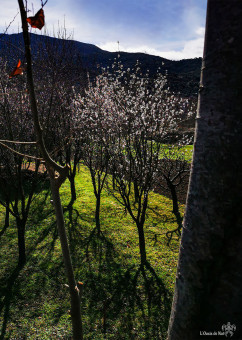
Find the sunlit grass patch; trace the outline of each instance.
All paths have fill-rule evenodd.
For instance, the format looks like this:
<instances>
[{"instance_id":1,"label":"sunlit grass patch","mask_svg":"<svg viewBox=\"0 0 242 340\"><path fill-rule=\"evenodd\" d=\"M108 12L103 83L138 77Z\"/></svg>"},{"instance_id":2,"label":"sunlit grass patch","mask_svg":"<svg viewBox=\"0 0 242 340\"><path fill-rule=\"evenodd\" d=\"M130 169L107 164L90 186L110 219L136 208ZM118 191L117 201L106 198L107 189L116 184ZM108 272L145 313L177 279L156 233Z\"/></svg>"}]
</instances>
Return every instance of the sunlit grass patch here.
<instances>
[{"instance_id":1,"label":"sunlit grass patch","mask_svg":"<svg viewBox=\"0 0 242 340\"><path fill-rule=\"evenodd\" d=\"M161 149L160 152L160 159L167 158L167 159L185 161L189 163L192 161L193 151L193 145L186 145L182 146L167 144L163 144Z\"/></svg>"},{"instance_id":2,"label":"sunlit grass patch","mask_svg":"<svg viewBox=\"0 0 242 340\"><path fill-rule=\"evenodd\" d=\"M134 222L124 211L122 206L104 189L101 200L101 229L102 233L100 237L95 232L95 198L89 172L86 167L82 166L76 178L77 199L70 210L68 206L70 199L70 189L68 179L61 188L64 214L76 278L83 282L83 295L82 300L84 331L86 339L116 339L121 334L128 339L134 337L161 339L166 329L169 316L170 301L165 304L158 283L149 270L142 274L140 270L140 259L137 228ZM12 217L10 226L0 240L1 253L0 251L1 265L0 274L1 290L0 329L6 325L5 338L52 339L68 338L71 334L71 326L69 310L69 296L59 240L49 191L43 191L33 203L30 217L27 223L26 234L27 264L10 283L9 279L17 263L17 233L15 221ZM165 232L175 228L176 223L172 213L172 202L167 198L151 192L145 227L147 258L155 272L170 295L173 291L178 253L179 240L175 237L168 247ZM1 224L4 220L4 211L0 214ZM146 290L149 284L150 293ZM147 277L146 284L143 275Z\"/></svg>"}]
</instances>

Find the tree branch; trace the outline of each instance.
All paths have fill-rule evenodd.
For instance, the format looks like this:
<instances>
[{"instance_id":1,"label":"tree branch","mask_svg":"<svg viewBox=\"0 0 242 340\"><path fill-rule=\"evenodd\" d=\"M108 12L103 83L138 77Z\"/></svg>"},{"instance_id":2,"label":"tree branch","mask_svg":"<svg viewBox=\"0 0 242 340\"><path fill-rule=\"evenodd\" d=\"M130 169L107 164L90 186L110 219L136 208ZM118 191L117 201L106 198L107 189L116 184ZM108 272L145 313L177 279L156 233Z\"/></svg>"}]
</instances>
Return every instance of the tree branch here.
<instances>
[{"instance_id":1,"label":"tree branch","mask_svg":"<svg viewBox=\"0 0 242 340\"><path fill-rule=\"evenodd\" d=\"M18 141L4 140L0 140L0 143L7 143L22 144L36 144L36 142L24 142Z\"/></svg>"},{"instance_id":2,"label":"tree branch","mask_svg":"<svg viewBox=\"0 0 242 340\"><path fill-rule=\"evenodd\" d=\"M34 156L21 153L8 146L0 141L0 145L1 145L5 148L18 155L24 157L38 160L43 161L43 160L44 159L40 158Z\"/></svg>"}]
</instances>

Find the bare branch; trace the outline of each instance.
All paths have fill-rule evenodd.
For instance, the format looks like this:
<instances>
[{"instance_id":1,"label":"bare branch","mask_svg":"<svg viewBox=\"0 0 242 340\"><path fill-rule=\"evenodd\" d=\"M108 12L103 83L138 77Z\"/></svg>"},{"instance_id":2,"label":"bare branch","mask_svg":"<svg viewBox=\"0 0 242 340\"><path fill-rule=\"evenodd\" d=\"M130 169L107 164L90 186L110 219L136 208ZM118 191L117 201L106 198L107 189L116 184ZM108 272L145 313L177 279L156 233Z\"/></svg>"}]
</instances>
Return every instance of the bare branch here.
<instances>
[{"instance_id":1,"label":"bare branch","mask_svg":"<svg viewBox=\"0 0 242 340\"><path fill-rule=\"evenodd\" d=\"M1 145L5 148L18 155L21 156L28 158L34 159L42 161L44 160L41 158L39 158L34 156L21 153L8 146L0 141L0 145Z\"/></svg>"},{"instance_id":2,"label":"bare branch","mask_svg":"<svg viewBox=\"0 0 242 340\"><path fill-rule=\"evenodd\" d=\"M48 1L49 0L46 0L44 3L43 0L41 0L41 4L42 8L45 6Z\"/></svg>"},{"instance_id":3,"label":"bare branch","mask_svg":"<svg viewBox=\"0 0 242 340\"><path fill-rule=\"evenodd\" d=\"M40 124L36 98L35 95L35 89L33 81L32 68L32 57L30 47L30 39L28 31L27 17L23 2L24 1L18 0L20 11L22 23L24 43L25 47L25 55L27 63L27 78L29 94L30 103L34 124L35 132L37 140L38 145L42 155L46 162L46 166L53 169L60 174L66 175L66 169L55 162L51 157L46 148L43 137L43 132L42 128Z\"/></svg>"},{"instance_id":4,"label":"bare branch","mask_svg":"<svg viewBox=\"0 0 242 340\"><path fill-rule=\"evenodd\" d=\"M4 32L0 35L0 40L2 36L6 34L9 28L16 18L19 13L19 10L16 15L15 15L13 19L6 28Z\"/></svg>"},{"instance_id":5,"label":"bare branch","mask_svg":"<svg viewBox=\"0 0 242 340\"><path fill-rule=\"evenodd\" d=\"M0 140L0 143L6 143L21 144L38 144L35 142L28 142L16 141L4 140Z\"/></svg>"}]
</instances>

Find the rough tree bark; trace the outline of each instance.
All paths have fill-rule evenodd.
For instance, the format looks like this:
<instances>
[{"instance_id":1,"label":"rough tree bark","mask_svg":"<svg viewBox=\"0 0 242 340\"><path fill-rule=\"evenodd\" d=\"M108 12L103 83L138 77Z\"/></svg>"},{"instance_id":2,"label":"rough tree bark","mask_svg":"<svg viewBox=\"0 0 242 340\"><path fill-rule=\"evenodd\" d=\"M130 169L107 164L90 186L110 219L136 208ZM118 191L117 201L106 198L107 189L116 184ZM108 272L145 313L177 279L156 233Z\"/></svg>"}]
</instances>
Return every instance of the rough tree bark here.
<instances>
[{"instance_id":1,"label":"rough tree bark","mask_svg":"<svg viewBox=\"0 0 242 340\"><path fill-rule=\"evenodd\" d=\"M32 58L30 48L30 39L29 37L26 12L24 7L23 0L18 0L21 16L25 49L25 53L27 64L27 79L30 102L34 125L37 143L40 152L44 160L50 178L51 190L56 216L58 231L60 239L65 267L68 280L71 303L71 312L73 335L73 340L78 340L83 339L81 313L79 289L76 284L74 276L66 233L62 208L59 191L60 186L66 179L68 172L68 167L59 166L50 156L46 149L43 137L42 129L40 125L36 100L35 96L33 76L32 73Z\"/></svg>"},{"instance_id":2,"label":"rough tree bark","mask_svg":"<svg viewBox=\"0 0 242 340\"><path fill-rule=\"evenodd\" d=\"M168 340L193 340L202 338L201 332L222 332L230 327L233 334L232 339L242 339L242 288L242 215L242 159L241 155L242 145L242 7L242 0L208 0L206 29L204 51L195 138L194 152L187 204L182 235L175 291L168 333ZM219 338L213 335L208 338Z\"/></svg>"}]
</instances>

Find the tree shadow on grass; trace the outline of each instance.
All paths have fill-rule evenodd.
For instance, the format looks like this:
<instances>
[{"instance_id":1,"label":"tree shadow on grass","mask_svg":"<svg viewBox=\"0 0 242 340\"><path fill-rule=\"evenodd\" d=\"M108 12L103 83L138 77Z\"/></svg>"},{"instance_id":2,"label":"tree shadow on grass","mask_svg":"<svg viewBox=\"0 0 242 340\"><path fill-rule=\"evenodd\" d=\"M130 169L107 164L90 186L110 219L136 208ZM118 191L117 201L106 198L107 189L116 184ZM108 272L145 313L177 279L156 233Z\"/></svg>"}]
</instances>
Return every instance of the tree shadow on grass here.
<instances>
[{"instance_id":1,"label":"tree shadow on grass","mask_svg":"<svg viewBox=\"0 0 242 340\"><path fill-rule=\"evenodd\" d=\"M121 263L122 259L117 253L111 240L107 238L104 234L98 235L98 231L94 229L86 240L85 245L85 255L83 260L86 261L86 268L83 299L82 304L86 313L88 320L84 326L90 339L101 333L103 338L111 336L121 339L164 339L168 325L171 303L171 295L165 286L162 280L157 274L154 268L148 262L144 265L129 264Z\"/></svg>"},{"instance_id":2,"label":"tree shadow on grass","mask_svg":"<svg viewBox=\"0 0 242 340\"><path fill-rule=\"evenodd\" d=\"M24 269L25 265L20 265L18 264L8 278L5 276L0 279L0 298L1 296L0 305L0 315L2 315L2 323L0 332L0 340L5 339L8 322L10 318L10 310L13 299L16 297L20 288L15 285L16 281L19 276L21 271ZM27 265L29 266L31 265L37 272L36 268L38 268L39 263L34 263L36 262L31 256L32 252L33 253L40 243L42 243L49 234L53 230L53 224L47 228L44 228L42 232L39 235L35 242L33 242L32 246L27 248ZM52 244L54 239L54 235L50 246L54 247ZM10 336L8 333L8 337ZM57 239L57 234L56 237Z\"/></svg>"},{"instance_id":3,"label":"tree shadow on grass","mask_svg":"<svg viewBox=\"0 0 242 340\"><path fill-rule=\"evenodd\" d=\"M30 218L28 219L27 226L28 230L33 230L33 234L31 231L32 238L31 239L30 245L26 246L27 258L28 263L28 258L34 251L38 245L40 243L46 238L50 231L50 228L44 228L41 233L39 233L38 237L35 241L36 233L37 228L38 230L38 225L35 224L40 224L42 220L46 219L50 216L52 212L48 209L43 210L43 208L46 204L46 202L49 197L49 191L45 181L39 191L44 189L45 191L41 200L38 201L37 208L33 206L30 214ZM9 308L10 306L12 287L20 272L23 268L25 264L21 265L19 263L8 279L4 278L6 277L0 278L4 285L7 285L6 294L3 300L7 303ZM16 234L16 247L17 245L17 232ZM10 259L8 263L10 267L11 265ZM4 293L6 288L3 288ZM2 233L0 236L4 236ZM1 311L2 309L2 303L1 305ZM6 307L5 316L7 310ZM14 263L15 259L13 258ZM6 321L6 317L4 320ZM1 293L1 287L0 290Z\"/></svg>"},{"instance_id":4,"label":"tree shadow on grass","mask_svg":"<svg viewBox=\"0 0 242 340\"><path fill-rule=\"evenodd\" d=\"M75 241L75 239L80 238L81 235L77 226L79 226L79 219L82 219L79 212L76 208L73 207L73 203L72 205L68 204L69 205L63 208L63 211L64 217L67 212L68 220L66 227L69 239L70 244L70 248L72 248L72 246Z\"/></svg>"},{"instance_id":5,"label":"tree shadow on grass","mask_svg":"<svg viewBox=\"0 0 242 340\"><path fill-rule=\"evenodd\" d=\"M106 237L104 233L96 227L94 227L89 236L84 240L83 244L85 251L86 260L89 261L89 253L91 248L91 253L93 253L95 258L99 258L99 261L103 260L102 259L103 251L107 252L106 253L106 257L107 259L112 258L112 254L114 251L114 247L111 241Z\"/></svg>"},{"instance_id":6,"label":"tree shadow on grass","mask_svg":"<svg viewBox=\"0 0 242 340\"><path fill-rule=\"evenodd\" d=\"M12 273L6 281L4 287L1 283L1 295L3 299L0 305L0 314L1 316L3 310L4 310L3 315L3 320L1 328L0 340L1 340L5 339L5 335L8 321L10 315L10 311L11 301L13 297L13 287L15 283L15 282L19 275L21 270L23 269L23 265L17 265L17 266L13 271Z\"/></svg>"}]
</instances>

